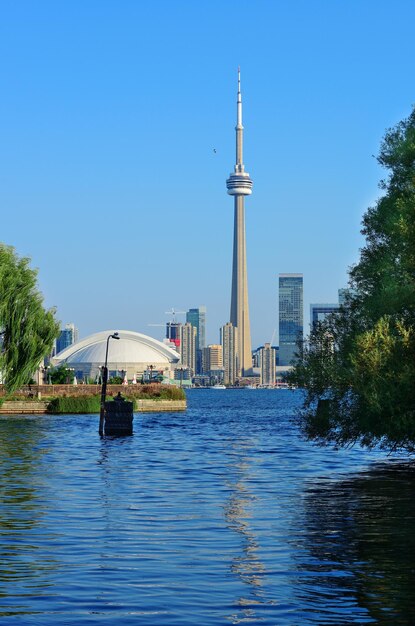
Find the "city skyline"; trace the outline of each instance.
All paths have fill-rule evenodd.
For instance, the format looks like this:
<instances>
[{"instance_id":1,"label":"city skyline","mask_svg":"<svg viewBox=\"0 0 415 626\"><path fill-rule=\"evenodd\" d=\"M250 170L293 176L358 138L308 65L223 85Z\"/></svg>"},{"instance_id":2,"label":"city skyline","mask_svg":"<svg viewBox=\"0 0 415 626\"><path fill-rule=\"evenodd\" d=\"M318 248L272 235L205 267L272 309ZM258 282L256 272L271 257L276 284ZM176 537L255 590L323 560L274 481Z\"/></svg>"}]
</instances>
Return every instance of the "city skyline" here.
<instances>
[{"instance_id":1,"label":"city skyline","mask_svg":"<svg viewBox=\"0 0 415 626\"><path fill-rule=\"evenodd\" d=\"M236 29L234 6L214 0L208 6L181 2L126 3L121 10L115 3L75 2L57 8L48 0L37 6L27 2L4 6L0 28L2 98L0 102L0 209L2 213L2 241L32 259L32 266L39 268L39 283L47 306L56 306L60 323L75 321L82 337L106 328L130 328L162 339L163 332L149 329L151 323L164 321L164 311L173 306L187 310L203 302L207 309L207 343L219 342L219 328L228 320L232 257L232 217L222 183L233 155L234 77L238 65L242 69L249 162L255 188L246 217L252 346L268 343L278 325L275 275L283 271L304 273L305 329L311 302L336 302L338 289L347 286L347 268L356 261L363 241L359 231L362 214L381 194L377 184L384 174L375 160L384 131L409 114L413 100L411 26L415 16L415 6L409 2L322 3L287 5L260 0L255 6L240 0ZM108 290L117 295L107 299Z\"/></svg>"}]
</instances>

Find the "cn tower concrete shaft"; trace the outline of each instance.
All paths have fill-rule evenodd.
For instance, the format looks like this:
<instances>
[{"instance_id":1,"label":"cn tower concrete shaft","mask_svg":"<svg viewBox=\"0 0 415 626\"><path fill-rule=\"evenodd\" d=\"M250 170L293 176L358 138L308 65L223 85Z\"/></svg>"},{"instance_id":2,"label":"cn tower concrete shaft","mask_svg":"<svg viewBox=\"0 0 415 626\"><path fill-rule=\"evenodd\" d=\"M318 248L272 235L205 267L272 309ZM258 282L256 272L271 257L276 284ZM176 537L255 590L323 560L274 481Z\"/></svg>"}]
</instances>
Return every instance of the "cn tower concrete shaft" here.
<instances>
[{"instance_id":1,"label":"cn tower concrete shaft","mask_svg":"<svg viewBox=\"0 0 415 626\"><path fill-rule=\"evenodd\" d=\"M245 216L244 197L252 193L252 180L244 169L243 160L243 136L242 113L242 103L240 87L240 73L238 68L237 122L236 129L236 162L234 170L227 181L227 189L229 194L234 196L234 233L233 256L232 287L230 321L237 330L237 374L243 376L252 373L252 359L248 296L245 224Z\"/></svg>"}]
</instances>

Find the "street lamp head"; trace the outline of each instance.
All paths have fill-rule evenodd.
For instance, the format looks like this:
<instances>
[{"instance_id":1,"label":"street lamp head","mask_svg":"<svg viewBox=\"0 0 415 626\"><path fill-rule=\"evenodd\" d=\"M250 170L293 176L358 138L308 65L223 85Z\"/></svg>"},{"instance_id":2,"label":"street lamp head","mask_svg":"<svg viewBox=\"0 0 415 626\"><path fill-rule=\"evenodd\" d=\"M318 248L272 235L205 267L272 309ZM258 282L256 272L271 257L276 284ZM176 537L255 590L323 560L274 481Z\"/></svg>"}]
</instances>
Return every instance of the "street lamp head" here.
<instances>
[{"instance_id":1,"label":"street lamp head","mask_svg":"<svg viewBox=\"0 0 415 626\"><path fill-rule=\"evenodd\" d=\"M114 332L116 333L113 333L110 337L114 339L118 339L116 340L120 339L119 333L118 332Z\"/></svg>"}]
</instances>

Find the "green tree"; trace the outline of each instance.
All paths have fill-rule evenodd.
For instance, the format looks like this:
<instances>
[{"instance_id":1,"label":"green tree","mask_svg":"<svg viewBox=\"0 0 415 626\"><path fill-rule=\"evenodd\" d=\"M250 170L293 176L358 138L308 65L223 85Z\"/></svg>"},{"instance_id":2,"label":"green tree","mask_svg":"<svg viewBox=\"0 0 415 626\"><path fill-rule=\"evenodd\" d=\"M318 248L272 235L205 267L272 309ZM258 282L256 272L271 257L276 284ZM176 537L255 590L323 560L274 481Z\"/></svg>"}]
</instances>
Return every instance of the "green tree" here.
<instances>
[{"instance_id":1,"label":"green tree","mask_svg":"<svg viewBox=\"0 0 415 626\"><path fill-rule=\"evenodd\" d=\"M55 319L54 310L45 310L43 303L43 298L37 287L37 272L29 267L29 258L19 258L11 247L0 243L0 326L2 343L0 353L0 369L7 390L12 391L29 381L44 357L52 350L53 342L59 331L59 326Z\"/></svg>"},{"instance_id":2,"label":"green tree","mask_svg":"<svg viewBox=\"0 0 415 626\"><path fill-rule=\"evenodd\" d=\"M411 450L415 448L415 108L409 117L387 132L383 141L378 159L379 163L389 171L388 179L381 181L380 186L384 193L374 206L369 208L364 217L362 233L367 237L358 262L350 271L350 285L353 294L342 308L321 323L312 331L308 342L301 347L301 358L290 379L307 390L301 421L307 435L322 442L333 441L339 444L349 444L357 441L368 446L379 444L388 448L402 447Z\"/></svg>"},{"instance_id":3,"label":"green tree","mask_svg":"<svg viewBox=\"0 0 415 626\"><path fill-rule=\"evenodd\" d=\"M74 380L74 372L73 368L69 368L64 364L62 364L52 370L50 374L50 379L52 384L72 384Z\"/></svg>"}]
</instances>

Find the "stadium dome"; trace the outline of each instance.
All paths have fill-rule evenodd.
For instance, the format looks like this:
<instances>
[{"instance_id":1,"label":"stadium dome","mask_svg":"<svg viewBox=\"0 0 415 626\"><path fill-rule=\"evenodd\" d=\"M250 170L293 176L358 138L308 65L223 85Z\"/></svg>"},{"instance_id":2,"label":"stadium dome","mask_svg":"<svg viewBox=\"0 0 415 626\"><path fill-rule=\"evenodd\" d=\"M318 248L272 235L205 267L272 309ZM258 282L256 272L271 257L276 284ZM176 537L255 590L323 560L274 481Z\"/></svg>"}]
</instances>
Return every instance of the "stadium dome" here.
<instances>
[{"instance_id":1,"label":"stadium dome","mask_svg":"<svg viewBox=\"0 0 415 626\"><path fill-rule=\"evenodd\" d=\"M180 357L176 351L163 343L146 335L132 331L118 331L119 340L110 339L108 346L108 368L110 376L117 375L124 371L129 379L141 375L150 368L155 372L163 373L163 378L173 378L173 369L179 363ZM76 376L80 378L97 378L100 369L105 363L105 358L107 343L107 339L115 331L103 331L91 335L81 340L58 353L52 360L52 365L59 365L64 364L74 369Z\"/></svg>"}]
</instances>

